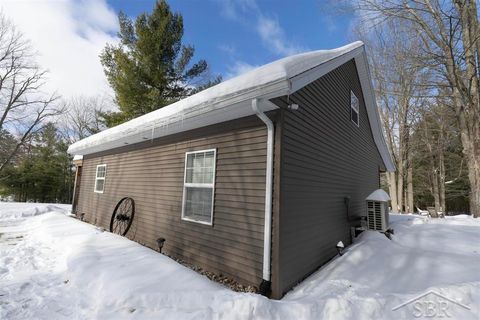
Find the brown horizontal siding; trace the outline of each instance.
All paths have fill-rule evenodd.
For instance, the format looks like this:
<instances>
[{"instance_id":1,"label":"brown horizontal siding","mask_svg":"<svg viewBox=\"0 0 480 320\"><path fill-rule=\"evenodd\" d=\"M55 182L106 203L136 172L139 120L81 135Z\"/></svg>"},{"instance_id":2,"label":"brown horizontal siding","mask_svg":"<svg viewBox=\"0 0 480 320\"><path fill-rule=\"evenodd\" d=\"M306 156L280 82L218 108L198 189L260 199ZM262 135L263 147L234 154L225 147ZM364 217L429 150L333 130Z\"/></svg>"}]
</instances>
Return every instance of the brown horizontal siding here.
<instances>
[{"instance_id":1,"label":"brown horizontal siding","mask_svg":"<svg viewBox=\"0 0 480 320\"><path fill-rule=\"evenodd\" d=\"M166 239L164 250L169 254L208 270L230 276L246 284L259 285L262 275L266 146L266 130L261 122L248 117L226 125L213 126L200 130L170 137L90 155L85 157L79 195L78 212L85 213L86 220L108 229L114 207L121 198L128 196L135 200L136 210L134 222L127 236L140 243L153 248L157 248L156 239L162 237ZM212 148L217 148L217 159L213 226L204 225L181 220L185 152ZM97 164L107 164L104 194L94 193L95 173Z\"/></svg>"},{"instance_id":2,"label":"brown horizontal siding","mask_svg":"<svg viewBox=\"0 0 480 320\"><path fill-rule=\"evenodd\" d=\"M281 207L279 236L281 240L279 249L279 282L277 296L282 294L336 254L335 244L340 240L347 244L350 243L350 227L353 223L348 221L343 197L350 197L350 216L360 216L365 210L364 198L372 191L378 188L378 170L383 164L373 139L354 61L350 61L296 92L288 97L274 99L275 104L286 107L287 103L295 103L299 105L299 109L295 111L285 110L282 137ZM350 89L354 92L360 101L360 128L350 121Z\"/></svg>"}]
</instances>

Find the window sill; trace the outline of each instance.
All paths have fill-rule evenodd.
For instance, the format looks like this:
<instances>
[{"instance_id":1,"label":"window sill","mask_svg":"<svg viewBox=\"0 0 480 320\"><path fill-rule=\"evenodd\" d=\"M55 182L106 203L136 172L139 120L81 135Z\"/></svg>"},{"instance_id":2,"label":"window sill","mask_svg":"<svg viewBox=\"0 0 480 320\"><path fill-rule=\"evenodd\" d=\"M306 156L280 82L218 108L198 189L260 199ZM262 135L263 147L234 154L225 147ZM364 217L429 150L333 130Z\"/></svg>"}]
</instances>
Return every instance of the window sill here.
<instances>
[{"instance_id":1,"label":"window sill","mask_svg":"<svg viewBox=\"0 0 480 320\"><path fill-rule=\"evenodd\" d=\"M192 219L184 217L180 218L184 221L185 221L201 224L211 226L213 226L213 222L208 222Z\"/></svg>"}]
</instances>

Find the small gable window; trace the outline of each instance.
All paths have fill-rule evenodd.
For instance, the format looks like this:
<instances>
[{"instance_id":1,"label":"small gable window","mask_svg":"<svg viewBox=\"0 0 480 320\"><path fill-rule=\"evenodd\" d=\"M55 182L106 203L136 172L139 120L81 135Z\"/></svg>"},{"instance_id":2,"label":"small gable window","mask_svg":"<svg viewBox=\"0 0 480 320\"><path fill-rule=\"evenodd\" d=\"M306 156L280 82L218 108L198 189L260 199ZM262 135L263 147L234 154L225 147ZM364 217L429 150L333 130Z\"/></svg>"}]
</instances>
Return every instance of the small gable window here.
<instances>
[{"instance_id":1,"label":"small gable window","mask_svg":"<svg viewBox=\"0 0 480 320\"><path fill-rule=\"evenodd\" d=\"M106 173L106 164L100 164L102 165L97 165L96 170L96 176L95 183L94 192L98 193L102 193L104 192Z\"/></svg>"},{"instance_id":2,"label":"small gable window","mask_svg":"<svg viewBox=\"0 0 480 320\"><path fill-rule=\"evenodd\" d=\"M350 107L351 115L351 121L355 123L358 127L359 125L359 101L355 94L351 90L351 109Z\"/></svg>"}]
</instances>

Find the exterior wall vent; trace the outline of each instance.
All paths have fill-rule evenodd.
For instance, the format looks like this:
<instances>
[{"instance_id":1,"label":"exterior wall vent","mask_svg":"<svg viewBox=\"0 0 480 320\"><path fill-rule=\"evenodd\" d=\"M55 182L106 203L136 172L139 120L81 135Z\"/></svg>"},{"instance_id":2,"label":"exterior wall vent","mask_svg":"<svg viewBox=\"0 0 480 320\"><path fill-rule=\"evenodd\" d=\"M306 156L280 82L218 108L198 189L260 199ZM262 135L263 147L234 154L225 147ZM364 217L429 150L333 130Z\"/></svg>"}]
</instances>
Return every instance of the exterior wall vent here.
<instances>
[{"instance_id":1,"label":"exterior wall vent","mask_svg":"<svg viewBox=\"0 0 480 320\"><path fill-rule=\"evenodd\" d=\"M387 231L389 223L389 211L388 202L390 198L386 192L382 189L378 189L371 194L366 198L367 206L367 228L370 230L374 230L383 232Z\"/></svg>"}]
</instances>

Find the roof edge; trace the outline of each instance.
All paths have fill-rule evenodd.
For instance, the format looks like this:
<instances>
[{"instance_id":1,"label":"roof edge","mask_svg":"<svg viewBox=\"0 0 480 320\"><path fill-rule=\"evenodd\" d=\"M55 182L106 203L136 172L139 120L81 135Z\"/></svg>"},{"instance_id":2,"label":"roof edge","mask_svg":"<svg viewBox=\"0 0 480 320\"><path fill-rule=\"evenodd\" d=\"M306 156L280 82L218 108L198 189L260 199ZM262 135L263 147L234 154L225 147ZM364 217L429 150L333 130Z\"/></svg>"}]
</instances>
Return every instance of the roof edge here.
<instances>
[{"instance_id":1,"label":"roof edge","mask_svg":"<svg viewBox=\"0 0 480 320\"><path fill-rule=\"evenodd\" d=\"M364 45L362 41L357 41L352 45L352 49L321 63L314 67L290 78L291 86L291 94L300 89L313 82L329 72L335 69L344 64L350 60L353 59L364 51Z\"/></svg>"},{"instance_id":2,"label":"roof edge","mask_svg":"<svg viewBox=\"0 0 480 320\"><path fill-rule=\"evenodd\" d=\"M374 139L387 171L392 172L396 171L396 167L393 161L392 156L385 140L384 129L380 117L371 78L368 61L366 54L365 47L363 47L362 53L358 56L355 59L364 97L368 115Z\"/></svg>"},{"instance_id":3,"label":"roof edge","mask_svg":"<svg viewBox=\"0 0 480 320\"><path fill-rule=\"evenodd\" d=\"M292 63L292 58L288 57L258 68L263 68L263 75L268 74L267 81L257 85L249 87L245 86L245 79L252 80L253 73L241 79L243 86L238 89L235 82L229 80L224 83L205 90L199 93L157 110L101 132L76 142L69 146L67 153L81 155L85 155L118 147L164 136L246 116L253 114L250 105L249 99L256 98L270 99L279 96L291 94L296 91L349 61L355 59L367 110L371 129L374 139L387 171L395 171L395 167L386 143L375 100L364 44L360 40L339 48L330 50L312 52L326 55L326 59L312 67L308 67L308 53L297 55L303 58L306 54L307 68L289 77L285 64ZM301 70L305 60L294 60L294 64L289 66L290 70ZM280 68L271 69L272 66L280 64ZM270 71L276 73L272 77Z\"/></svg>"}]
</instances>

